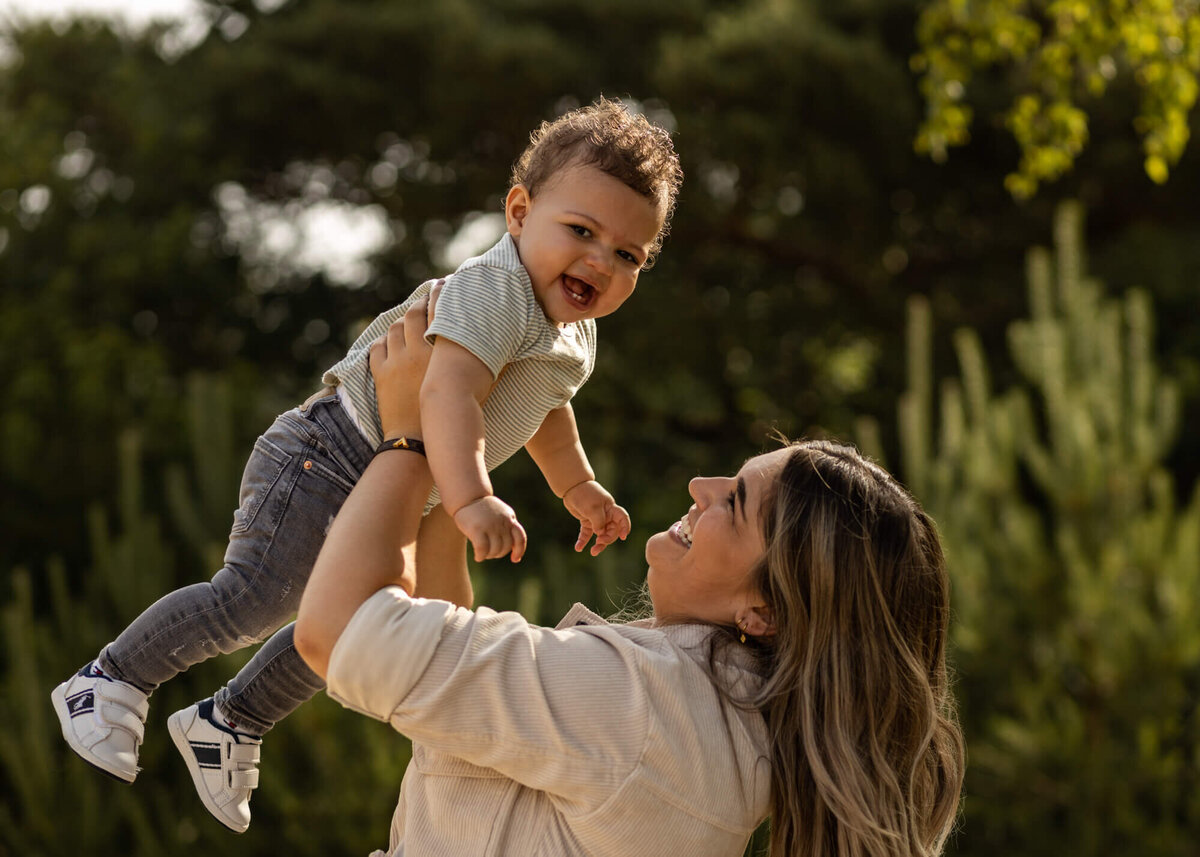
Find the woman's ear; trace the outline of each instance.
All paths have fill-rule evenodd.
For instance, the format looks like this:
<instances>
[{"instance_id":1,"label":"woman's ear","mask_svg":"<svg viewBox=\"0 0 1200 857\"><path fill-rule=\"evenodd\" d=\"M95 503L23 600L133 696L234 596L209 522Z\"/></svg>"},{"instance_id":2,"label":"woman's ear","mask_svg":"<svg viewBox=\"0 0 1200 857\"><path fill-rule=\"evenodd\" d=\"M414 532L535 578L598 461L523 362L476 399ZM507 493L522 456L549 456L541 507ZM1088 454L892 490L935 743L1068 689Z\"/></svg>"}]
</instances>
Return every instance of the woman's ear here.
<instances>
[{"instance_id":1,"label":"woman's ear","mask_svg":"<svg viewBox=\"0 0 1200 857\"><path fill-rule=\"evenodd\" d=\"M776 627L772 610L767 606L760 604L741 608L736 614L735 619L738 627L742 628L746 635L757 637L769 637L776 634Z\"/></svg>"},{"instance_id":2,"label":"woman's ear","mask_svg":"<svg viewBox=\"0 0 1200 857\"><path fill-rule=\"evenodd\" d=\"M505 214L507 230L512 237L516 238L520 235L531 207L532 198L524 184L516 184L511 187L506 197L505 204Z\"/></svg>"}]
</instances>

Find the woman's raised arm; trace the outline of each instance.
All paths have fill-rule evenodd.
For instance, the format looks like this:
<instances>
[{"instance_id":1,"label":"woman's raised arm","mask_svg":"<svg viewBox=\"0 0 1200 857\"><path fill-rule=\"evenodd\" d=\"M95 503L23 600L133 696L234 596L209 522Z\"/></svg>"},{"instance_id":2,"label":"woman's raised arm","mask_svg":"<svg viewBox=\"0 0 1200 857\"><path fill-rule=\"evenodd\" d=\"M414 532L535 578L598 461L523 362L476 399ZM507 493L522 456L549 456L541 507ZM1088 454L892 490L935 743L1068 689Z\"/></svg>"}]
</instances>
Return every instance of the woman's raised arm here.
<instances>
[{"instance_id":1,"label":"woman's raised arm","mask_svg":"<svg viewBox=\"0 0 1200 857\"><path fill-rule=\"evenodd\" d=\"M397 584L411 595L416 585L415 548L424 503L433 483L425 456L404 448L374 457L346 501L330 529L303 594L295 627L295 647L314 672L325 678L331 653L340 635L361 604L382 588ZM402 323L393 324L386 338L371 347L370 362L379 393L380 412L385 438L420 438L418 395L430 349L423 339L426 326L426 301L420 301L407 312Z\"/></svg>"}]
</instances>

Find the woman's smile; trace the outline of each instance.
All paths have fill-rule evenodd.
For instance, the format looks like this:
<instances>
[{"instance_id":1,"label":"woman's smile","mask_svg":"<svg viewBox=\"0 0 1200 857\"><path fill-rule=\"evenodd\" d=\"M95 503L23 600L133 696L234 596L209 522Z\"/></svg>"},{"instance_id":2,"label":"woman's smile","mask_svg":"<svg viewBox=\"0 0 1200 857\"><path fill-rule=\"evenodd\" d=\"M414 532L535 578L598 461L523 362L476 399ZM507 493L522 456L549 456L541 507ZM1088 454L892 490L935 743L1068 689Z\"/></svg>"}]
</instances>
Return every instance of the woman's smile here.
<instances>
[{"instance_id":1,"label":"woman's smile","mask_svg":"<svg viewBox=\"0 0 1200 857\"><path fill-rule=\"evenodd\" d=\"M689 516L685 515L681 520L677 522L670 527L668 532L686 549L690 548L692 544L692 530Z\"/></svg>"},{"instance_id":2,"label":"woman's smile","mask_svg":"<svg viewBox=\"0 0 1200 857\"><path fill-rule=\"evenodd\" d=\"M765 553L765 543L759 515L766 491L785 461L787 450L779 450L748 460L734 477L696 477L688 485L694 503L680 519L647 541L648 586L656 617L663 619L683 617L732 625L737 610L758 598L751 572Z\"/></svg>"}]
</instances>

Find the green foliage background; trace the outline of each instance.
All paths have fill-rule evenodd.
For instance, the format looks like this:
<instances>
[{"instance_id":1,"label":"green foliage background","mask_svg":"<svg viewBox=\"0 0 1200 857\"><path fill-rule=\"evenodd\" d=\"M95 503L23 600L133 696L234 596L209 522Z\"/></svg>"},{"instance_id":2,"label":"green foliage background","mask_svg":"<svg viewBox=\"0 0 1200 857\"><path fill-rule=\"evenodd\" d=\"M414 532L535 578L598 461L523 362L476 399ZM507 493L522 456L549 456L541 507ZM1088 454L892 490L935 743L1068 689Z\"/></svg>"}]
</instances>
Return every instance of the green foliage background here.
<instances>
[{"instance_id":1,"label":"green foliage background","mask_svg":"<svg viewBox=\"0 0 1200 857\"><path fill-rule=\"evenodd\" d=\"M155 693L138 784L125 788L95 774L64 750L47 694L160 593L211 574L220 560L244 455L273 415L305 398L363 323L436 271L445 242L479 212L498 212L510 164L536 123L600 93L631 98L674 130L687 178L665 253L624 310L601 323L601 361L577 402L583 437L603 478L634 515L634 536L595 560L571 554L572 523L523 458L497 472L497 487L530 527L531 554L518 570L498 562L474 568L478 601L552 623L574 599L611 611L643 578L641 543L686 508L689 476L726 471L768 444L769 430L850 437L892 466L935 515L945 536L955 587L954 657L970 762L962 823L952 853L1188 855L1200 839L1197 730L1200 441L1186 428L1200 417L1196 156L1182 147L1195 118L1180 100L1169 103L1171 181L1147 178L1144 86L1137 59L1116 53L1104 91L1071 103L1087 112L1087 145L1071 151L1069 170L1021 203L1004 186L1025 145L1002 117L1028 85L1067 86L1038 65L982 66L965 79L979 119L944 164L913 149L939 107L914 56L934 62L957 25L984 39L989 21L962 21L963 4L906 0L691 0L664 5L608 0L579 7L542 0L294 0L269 13L251 2L207 3L208 36L185 48L170 27L124 36L99 23L9 25L0 73L0 419L0 579L4 652L0 662L0 854L363 853L383 844L408 749L391 731L318 698L269 735L249 834L228 835L201 808L162 728L167 713L210 692L243 662L236 656L201 664ZM266 255L230 211L297 213L314 204L378 207L392 223L393 241L354 284Z\"/></svg>"}]
</instances>

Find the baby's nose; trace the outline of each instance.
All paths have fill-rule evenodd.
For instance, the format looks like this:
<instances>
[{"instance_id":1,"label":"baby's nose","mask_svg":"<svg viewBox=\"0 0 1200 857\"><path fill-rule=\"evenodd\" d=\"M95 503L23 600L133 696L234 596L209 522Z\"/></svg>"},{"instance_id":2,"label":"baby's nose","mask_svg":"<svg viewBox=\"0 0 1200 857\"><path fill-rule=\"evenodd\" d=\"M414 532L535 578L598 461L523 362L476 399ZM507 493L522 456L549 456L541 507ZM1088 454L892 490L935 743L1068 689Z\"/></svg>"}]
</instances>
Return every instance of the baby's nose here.
<instances>
[{"instance_id":1,"label":"baby's nose","mask_svg":"<svg viewBox=\"0 0 1200 857\"><path fill-rule=\"evenodd\" d=\"M607 274L611 274L612 268L612 263L608 254L602 251L598 251L590 254L588 260L591 267L597 271Z\"/></svg>"}]
</instances>

